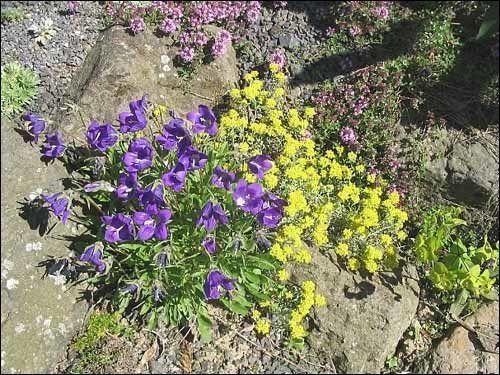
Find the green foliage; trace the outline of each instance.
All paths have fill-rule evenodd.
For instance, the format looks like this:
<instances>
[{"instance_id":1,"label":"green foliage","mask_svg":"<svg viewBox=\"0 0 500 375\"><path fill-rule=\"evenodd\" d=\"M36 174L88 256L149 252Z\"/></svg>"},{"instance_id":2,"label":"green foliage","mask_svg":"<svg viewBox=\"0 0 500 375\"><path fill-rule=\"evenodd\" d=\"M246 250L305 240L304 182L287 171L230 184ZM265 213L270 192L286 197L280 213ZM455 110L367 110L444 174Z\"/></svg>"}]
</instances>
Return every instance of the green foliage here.
<instances>
[{"instance_id":1,"label":"green foliage","mask_svg":"<svg viewBox=\"0 0 500 375\"><path fill-rule=\"evenodd\" d=\"M486 39L491 36L498 32L499 28L499 2L494 2L490 6L486 14L476 37L477 40Z\"/></svg>"},{"instance_id":2,"label":"green foliage","mask_svg":"<svg viewBox=\"0 0 500 375\"><path fill-rule=\"evenodd\" d=\"M19 114L38 94L37 90L40 82L38 75L34 72L21 66L18 62L4 65L1 70L1 99L2 115L9 117Z\"/></svg>"},{"instance_id":3,"label":"green foliage","mask_svg":"<svg viewBox=\"0 0 500 375\"><path fill-rule=\"evenodd\" d=\"M492 288L498 275L498 261L499 257L498 242L494 249L486 238L481 246L470 245L466 246L456 234L456 228L467 223L459 217L461 209L457 207L438 207L428 212L420 231L415 240L415 249L418 259L425 265L429 267L429 278L437 289L455 293L455 302L452 308L455 313L459 313L465 304L470 294L475 297L495 298Z\"/></svg>"},{"instance_id":4,"label":"green foliage","mask_svg":"<svg viewBox=\"0 0 500 375\"><path fill-rule=\"evenodd\" d=\"M24 12L21 8L9 7L7 8L1 9L1 19L2 23L4 22L9 23L13 23L21 21L24 17Z\"/></svg>"},{"instance_id":5,"label":"green foliage","mask_svg":"<svg viewBox=\"0 0 500 375\"><path fill-rule=\"evenodd\" d=\"M124 336L130 339L134 333L133 329L120 323L121 317L119 313L107 313L102 312L98 313L93 313L90 317L84 332L78 336L72 344L71 347L76 353L78 357L76 362L71 369L71 373L81 373L87 366L98 367L112 363L113 357L111 354L99 352L104 340L107 335L115 335Z\"/></svg>"}]
</instances>

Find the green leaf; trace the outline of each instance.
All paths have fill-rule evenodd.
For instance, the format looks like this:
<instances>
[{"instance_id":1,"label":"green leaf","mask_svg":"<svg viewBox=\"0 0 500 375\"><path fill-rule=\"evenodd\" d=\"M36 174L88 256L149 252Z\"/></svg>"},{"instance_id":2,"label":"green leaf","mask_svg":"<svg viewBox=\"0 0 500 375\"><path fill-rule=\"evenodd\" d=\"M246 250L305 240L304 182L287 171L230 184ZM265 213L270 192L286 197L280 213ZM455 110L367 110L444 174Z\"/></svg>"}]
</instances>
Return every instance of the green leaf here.
<instances>
[{"instance_id":1,"label":"green leaf","mask_svg":"<svg viewBox=\"0 0 500 375\"><path fill-rule=\"evenodd\" d=\"M484 39L492 35L499 30L499 2L494 2L490 7L487 12L484 20L480 27L480 28L476 37L476 40Z\"/></svg>"},{"instance_id":2,"label":"green leaf","mask_svg":"<svg viewBox=\"0 0 500 375\"><path fill-rule=\"evenodd\" d=\"M233 300L221 299L222 303L230 310L235 313L240 315L244 315L248 314L249 309L245 307L239 303Z\"/></svg>"},{"instance_id":3,"label":"green leaf","mask_svg":"<svg viewBox=\"0 0 500 375\"><path fill-rule=\"evenodd\" d=\"M212 338L212 334L211 329L213 324L208 314L204 308L199 310L197 315L198 331L199 331L202 342L207 343L211 342Z\"/></svg>"},{"instance_id":4,"label":"green leaf","mask_svg":"<svg viewBox=\"0 0 500 375\"><path fill-rule=\"evenodd\" d=\"M467 300L470 294L468 290L463 288L461 292L458 296L455 301L451 304L449 312L454 317L459 317L464 308L465 308Z\"/></svg>"}]
</instances>

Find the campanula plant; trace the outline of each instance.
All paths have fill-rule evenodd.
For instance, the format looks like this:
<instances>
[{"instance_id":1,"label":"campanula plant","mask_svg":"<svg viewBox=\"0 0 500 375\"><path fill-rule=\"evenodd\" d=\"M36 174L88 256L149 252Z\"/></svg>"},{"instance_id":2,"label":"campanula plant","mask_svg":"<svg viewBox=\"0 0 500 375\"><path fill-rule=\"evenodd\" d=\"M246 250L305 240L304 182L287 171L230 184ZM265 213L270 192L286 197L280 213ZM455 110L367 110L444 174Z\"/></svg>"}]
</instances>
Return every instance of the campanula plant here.
<instances>
[{"instance_id":1,"label":"campanula plant","mask_svg":"<svg viewBox=\"0 0 500 375\"><path fill-rule=\"evenodd\" d=\"M81 154L88 161L76 172L78 188L73 202L61 193L40 196L40 200L64 223L75 218L71 206L86 203L85 217L77 217L86 224L95 241L84 244L74 261L84 269L89 283L108 297L119 310L155 325L159 319L177 325L196 320L203 339L209 339L211 321L206 308L209 303L216 303L238 314L246 314L252 306L264 303L285 290L277 275L279 264L270 253L271 240L280 226L288 201L262 184L262 180L273 166L272 157L266 154L247 158L224 137L219 134L217 117L209 107L202 105L187 114L186 118L168 117L162 107L153 108L146 95L129 104L130 111L118 114L116 124L89 122L85 135L87 152ZM62 158L66 149L71 147L58 132L47 135L41 152L48 158ZM44 130L44 121L33 114L24 117L35 142ZM246 164L256 181L248 182L240 166Z\"/></svg>"}]
</instances>

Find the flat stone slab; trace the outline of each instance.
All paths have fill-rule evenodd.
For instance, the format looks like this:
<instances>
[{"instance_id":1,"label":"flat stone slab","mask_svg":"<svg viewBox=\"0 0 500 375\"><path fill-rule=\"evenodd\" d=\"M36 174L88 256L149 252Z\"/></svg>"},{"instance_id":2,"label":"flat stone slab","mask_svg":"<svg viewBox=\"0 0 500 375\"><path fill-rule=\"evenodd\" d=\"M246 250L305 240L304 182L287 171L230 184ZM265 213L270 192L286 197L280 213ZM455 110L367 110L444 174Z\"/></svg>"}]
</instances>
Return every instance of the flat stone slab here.
<instances>
[{"instance_id":1,"label":"flat stone slab","mask_svg":"<svg viewBox=\"0 0 500 375\"><path fill-rule=\"evenodd\" d=\"M70 235L73 224L69 222L66 228L59 223L48 236L41 237L38 230L30 228L28 221L20 216L21 202L39 187L51 193L63 190L60 178L67 176L60 162L47 166L40 160L39 148L30 146L14 129L14 123L1 119L1 158L2 162L1 183L1 359L1 373L53 373L56 364L64 355L68 342L82 323L86 308L86 302L76 303L77 289L65 287L63 278L51 276L41 279L47 268L37 266L51 256L65 256L69 255L68 242L53 238L63 234Z\"/></svg>"}]
</instances>

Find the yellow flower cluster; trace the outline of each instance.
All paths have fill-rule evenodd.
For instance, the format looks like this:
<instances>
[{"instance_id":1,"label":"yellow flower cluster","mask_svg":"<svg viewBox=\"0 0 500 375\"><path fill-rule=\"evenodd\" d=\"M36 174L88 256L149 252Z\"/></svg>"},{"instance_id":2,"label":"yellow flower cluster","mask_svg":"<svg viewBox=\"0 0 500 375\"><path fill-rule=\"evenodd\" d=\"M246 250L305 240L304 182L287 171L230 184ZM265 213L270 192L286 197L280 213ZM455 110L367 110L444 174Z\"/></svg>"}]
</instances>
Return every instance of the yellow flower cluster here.
<instances>
[{"instance_id":1,"label":"yellow flower cluster","mask_svg":"<svg viewBox=\"0 0 500 375\"><path fill-rule=\"evenodd\" d=\"M315 293L316 286L314 282L309 280L302 283L302 294L303 292L302 300L294 311L292 311L289 323L291 338L296 339L304 338L308 334L302 323L303 319L308 315L311 309L315 305L319 307L326 305L326 300L324 296L320 294Z\"/></svg>"},{"instance_id":2,"label":"yellow flower cluster","mask_svg":"<svg viewBox=\"0 0 500 375\"><path fill-rule=\"evenodd\" d=\"M406 238L404 224L409 218L399 205L399 195L395 193L385 194L388 184L381 176L368 172L361 156L339 144L324 152L319 152L314 141L310 137L311 121L316 114L314 108L288 108L284 101L286 75L274 64L270 64L270 81L264 81L255 70L244 76L246 84L240 89L231 89L230 94L235 106L222 117L220 123L220 133L233 141L242 159L261 153L275 156L275 166L266 173L262 182L265 188L288 201L284 209L284 217L278 230L275 242L271 247L270 254L281 262L293 261L311 263L312 255L308 245L314 244L317 248L332 249L351 270L356 271L362 268L370 272L375 272L383 265L389 267L396 265L398 257L398 243ZM250 182L255 182L255 177L244 168L241 175ZM286 277L282 271L278 278L283 281Z\"/></svg>"},{"instance_id":3,"label":"yellow flower cluster","mask_svg":"<svg viewBox=\"0 0 500 375\"><path fill-rule=\"evenodd\" d=\"M261 318L256 321L255 329L258 334L265 335L269 334L271 326L271 324L269 320L264 318Z\"/></svg>"}]
</instances>

